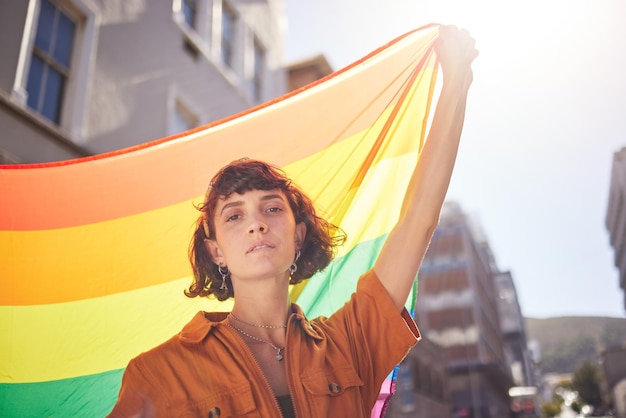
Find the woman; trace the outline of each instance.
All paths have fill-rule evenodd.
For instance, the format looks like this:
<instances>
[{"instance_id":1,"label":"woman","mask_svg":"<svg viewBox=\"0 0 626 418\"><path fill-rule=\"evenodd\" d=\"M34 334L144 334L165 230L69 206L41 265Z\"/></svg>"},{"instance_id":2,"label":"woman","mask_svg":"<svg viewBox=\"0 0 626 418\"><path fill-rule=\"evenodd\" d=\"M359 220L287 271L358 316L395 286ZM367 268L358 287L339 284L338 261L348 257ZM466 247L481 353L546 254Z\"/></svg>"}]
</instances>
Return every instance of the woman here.
<instances>
[{"instance_id":1,"label":"woman","mask_svg":"<svg viewBox=\"0 0 626 418\"><path fill-rule=\"evenodd\" d=\"M110 417L142 416L350 417L369 417L384 378L419 339L419 331L403 307L438 220L451 175L462 129L467 95L472 79L471 63L477 54L469 34L452 26L442 26L435 46L444 76L443 86L422 156L409 183L398 222L389 235L373 268L359 279L357 290L346 304L329 318L307 319L297 305L289 303L288 284L298 282L325 268L344 237L337 228L316 216L311 201L277 169L260 161L242 160L227 165L214 177L201 211L190 252L195 281L186 293L189 297L214 295L220 300L235 297L232 313L199 313L172 339L132 360L125 372L118 400Z\"/></svg>"}]
</instances>

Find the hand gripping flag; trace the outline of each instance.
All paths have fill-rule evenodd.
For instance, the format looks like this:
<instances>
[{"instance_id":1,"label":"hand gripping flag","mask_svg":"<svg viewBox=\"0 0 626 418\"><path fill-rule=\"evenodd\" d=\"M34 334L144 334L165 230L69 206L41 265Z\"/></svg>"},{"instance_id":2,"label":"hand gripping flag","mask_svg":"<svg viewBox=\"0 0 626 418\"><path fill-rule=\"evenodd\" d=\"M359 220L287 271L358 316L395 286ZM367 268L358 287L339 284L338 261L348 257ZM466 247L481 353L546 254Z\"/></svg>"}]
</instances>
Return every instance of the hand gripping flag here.
<instances>
[{"instance_id":1,"label":"hand gripping flag","mask_svg":"<svg viewBox=\"0 0 626 418\"><path fill-rule=\"evenodd\" d=\"M435 88L438 64L433 48L438 26L430 25L405 34L349 66L313 84L235 116L184 133L120 151L79 159L45 164L0 166L0 417L94 417L106 415L116 400L124 368L130 359L173 336L198 311L229 311L232 304L204 298L187 299L182 292L192 282L187 250L197 215L194 204L201 202L210 178L226 163L245 156L278 165L313 199L320 214L346 231L349 239L330 266L322 273L291 289L292 298L311 316L329 315L346 301L355 288L358 276L372 266L386 236L397 220L404 193L422 147ZM410 309L415 295L406 302Z\"/></svg>"}]
</instances>

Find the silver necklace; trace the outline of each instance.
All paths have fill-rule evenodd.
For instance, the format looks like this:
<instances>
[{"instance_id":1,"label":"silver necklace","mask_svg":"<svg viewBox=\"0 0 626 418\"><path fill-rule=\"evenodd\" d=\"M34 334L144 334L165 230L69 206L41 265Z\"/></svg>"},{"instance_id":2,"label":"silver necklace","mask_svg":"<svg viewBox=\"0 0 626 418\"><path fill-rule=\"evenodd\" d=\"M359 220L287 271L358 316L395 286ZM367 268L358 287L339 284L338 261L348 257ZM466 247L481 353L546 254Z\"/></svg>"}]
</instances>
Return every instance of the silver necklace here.
<instances>
[{"instance_id":1,"label":"silver necklace","mask_svg":"<svg viewBox=\"0 0 626 418\"><path fill-rule=\"evenodd\" d=\"M281 325L272 325L256 324L247 322L237 317L236 317L232 312L228 315L238 322L254 327L260 328L273 329L287 328L287 324Z\"/></svg>"},{"instance_id":2,"label":"silver necklace","mask_svg":"<svg viewBox=\"0 0 626 418\"><path fill-rule=\"evenodd\" d=\"M272 347L276 351L276 355L275 357L277 361L281 361L283 358L282 350L283 352L284 348L285 347L279 347L275 345L271 342L254 336L250 334L239 328L230 322L227 324L243 335L253 340L267 344Z\"/></svg>"}]
</instances>

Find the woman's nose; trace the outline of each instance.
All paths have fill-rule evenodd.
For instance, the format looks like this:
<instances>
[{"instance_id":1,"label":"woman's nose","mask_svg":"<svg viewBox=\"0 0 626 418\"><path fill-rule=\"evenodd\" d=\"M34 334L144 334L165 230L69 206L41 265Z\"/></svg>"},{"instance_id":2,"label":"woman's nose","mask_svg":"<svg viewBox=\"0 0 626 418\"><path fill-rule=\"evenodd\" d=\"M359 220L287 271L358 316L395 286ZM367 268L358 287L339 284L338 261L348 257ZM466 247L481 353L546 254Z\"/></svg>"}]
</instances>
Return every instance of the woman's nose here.
<instances>
[{"instance_id":1,"label":"woman's nose","mask_svg":"<svg viewBox=\"0 0 626 418\"><path fill-rule=\"evenodd\" d=\"M252 223L249 228L249 233L253 233L257 231L262 232L267 232L268 227L266 223L261 219L259 217L255 217Z\"/></svg>"}]
</instances>

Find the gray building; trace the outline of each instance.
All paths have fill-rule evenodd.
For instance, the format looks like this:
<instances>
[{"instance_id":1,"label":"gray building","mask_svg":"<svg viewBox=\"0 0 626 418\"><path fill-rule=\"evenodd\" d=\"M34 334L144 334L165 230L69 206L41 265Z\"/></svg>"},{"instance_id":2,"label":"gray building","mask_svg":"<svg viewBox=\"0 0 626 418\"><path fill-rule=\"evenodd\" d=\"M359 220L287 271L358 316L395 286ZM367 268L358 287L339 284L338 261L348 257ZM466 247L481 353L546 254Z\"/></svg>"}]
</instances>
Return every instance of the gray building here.
<instances>
[{"instance_id":1,"label":"gray building","mask_svg":"<svg viewBox=\"0 0 626 418\"><path fill-rule=\"evenodd\" d=\"M610 189L606 220L606 226L609 232L611 245L614 250L614 262L619 271L618 283L624 296L624 309L626 309L626 267L626 147L614 153L610 185Z\"/></svg>"},{"instance_id":2,"label":"gray building","mask_svg":"<svg viewBox=\"0 0 626 418\"><path fill-rule=\"evenodd\" d=\"M608 390L614 407L615 413L617 418L626 418L626 347L614 347L606 350L601 354L603 368Z\"/></svg>"},{"instance_id":3,"label":"gray building","mask_svg":"<svg viewBox=\"0 0 626 418\"><path fill-rule=\"evenodd\" d=\"M63 160L111 151L166 137L226 117L283 94L287 91L287 75L282 62L285 14L283 0L178 0L158 1L136 0L5 0L0 3L0 115L0 163L31 163Z\"/></svg>"},{"instance_id":4,"label":"gray building","mask_svg":"<svg viewBox=\"0 0 626 418\"><path fill-rule=\"evenodd\" d=\"M409 353L398 369L395 393L392 397L385 415L386 418L449 418L451 414L450 398L447 385L446 366L442 349L427 338L423 338Z\"/></svg>"},{"instance_id":5,"label":"gray building","mask_svg":"<svg viewBox=\"0 0 626 418\"><path fill-rule=\"evenodd\" d=\"M513 383L517 386L537 386L533 354L529 348L525 326L525 322L521 310L516 291L515 286L511 273L507 272L499 272L495 274L495 282L498 295L498 308L500 316L500 324L504 342L505 353L511 368Z\"/></svg>"},{"instance_id":6,"label":"gray building","mask_svg":"<svg viewBox=\"0 0 626 418\"><path fill-rule=\"evenodd\" d=\"M480 230L463 212L458 204L448 202L444 206L439 225L434 234L418 275L419 279L416 312L420 328L425 337L441 347L447 372L447 383L453 417L500 418L510 416L509 388L513 386L511 371L505 351L505 342L502 334L498 302L499 294L495 281L498 270L488 245Z\"/></svg>"},{"instance_id":7,"label":"gray building","mask_svg":"<svg viewBox=\"0 0 626 418\"><path fill-rule=\"evenodd\" d=\"M334 71L323 54L314 56L291 63L288 68L288 74L289 90L292 91L304 87L329 75Z\"/></svg>"}]
</instances>

